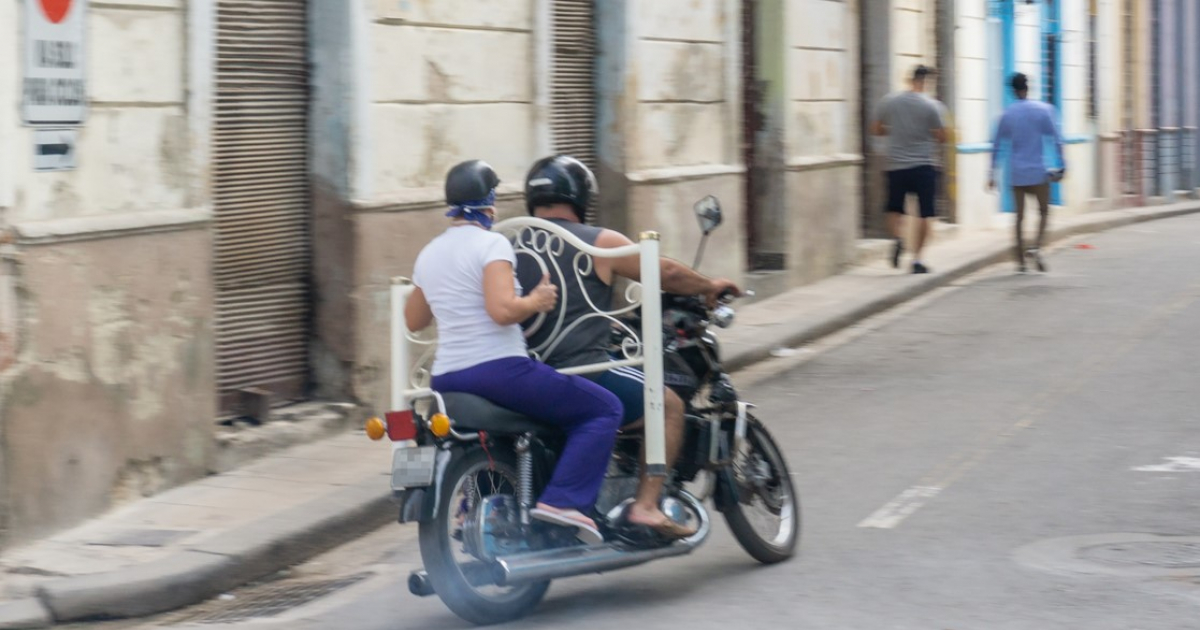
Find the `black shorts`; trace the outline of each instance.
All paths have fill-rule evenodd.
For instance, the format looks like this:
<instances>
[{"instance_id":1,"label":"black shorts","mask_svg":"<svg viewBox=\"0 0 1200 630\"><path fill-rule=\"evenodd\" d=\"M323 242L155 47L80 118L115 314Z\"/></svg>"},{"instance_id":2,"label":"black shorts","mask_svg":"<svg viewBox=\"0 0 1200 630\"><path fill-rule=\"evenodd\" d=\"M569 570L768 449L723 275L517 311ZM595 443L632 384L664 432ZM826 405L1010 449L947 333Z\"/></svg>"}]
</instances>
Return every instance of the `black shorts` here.
<instances>
[{"instance_id":1,"label":"black shorts","mask_svg":"<svg viewBox=\"0 0 1200 630\"><path fill-rule=\"evenodd\" d=\"M905 202L908 194L916 194L918 198L921 218L933 218L936 213L937 170L930 164L906 169L888 171L888 195L886 211L904 214L905 210Z\"/></svg>"}]
</instances>

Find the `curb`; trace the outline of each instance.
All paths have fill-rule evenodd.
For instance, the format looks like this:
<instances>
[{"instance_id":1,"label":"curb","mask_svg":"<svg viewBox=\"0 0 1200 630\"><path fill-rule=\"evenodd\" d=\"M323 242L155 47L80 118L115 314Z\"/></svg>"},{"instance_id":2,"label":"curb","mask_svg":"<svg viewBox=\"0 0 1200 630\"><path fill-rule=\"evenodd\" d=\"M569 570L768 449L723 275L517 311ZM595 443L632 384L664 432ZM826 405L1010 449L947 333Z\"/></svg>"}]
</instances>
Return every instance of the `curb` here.
<instances>
[{"instance_id":1,"label":"curb","mask_svg":"<svg viewBox=\"0 0 1200 630\"><path fill-rule=\"evenodd\" d=\"M369 532L393 520L397 511L382 473L311 500L293 508L256 521L159 560L112 571L53 580L39 587L36 598L0 604L0 630L46 627L49 623L137 617L162 613L204 601L227 590L267 576Z\"/></svg>"},{"instance_id":2,"label":"curb","mask_svg":"<svg viewBox=\"0 0 1200 630\"><path fill-rule=\"evenodd\" d=\"M103 573L58 579L40 586L35 598L0 603L0 630L42 629L56 622L138 617L167 612L203 601L235 587L269 575L360 536L391 521L397 513L382 472L285 511L274 514L156 561ZM887 294L852 302L816 322L782 327L783 335L730 352L724 363L732 372L770 357L774 347L806 344L1011 257L1010 244L999 238L997 243L981 247L979 256L944 271L903 281ZM1049 242L1138 223L1200 212L1200 202L1155 207L1107 211L1049 231Z\"/></svg>"},{"instance_id":3,"label":"curb","mask_svg":"<svg viewBox=\"0 0 1200 630\"><path fill-rule=\"evenodd\" d=\"M993 265L1011 259L1011 241L999 239L997 243L982 246L976 258L930 275L899 281L894 289L883 295L852 301L812 323L797 322L791 325L780 325L782 335L772 335L770 341L761 341L738 348L730 347L723 363L728 371L733 372L770 358L773 350L779 347L793 347L813 342L856 323ZM1100 232L1148 221L1172 218L1200 212L1200 202L1191 201L1162 206L1120 209L1091 214L1077 215L1074 221L1060 227L1050 227L1047 240L1051 243L1084 234Z\"/></svg>"}]
</instances>

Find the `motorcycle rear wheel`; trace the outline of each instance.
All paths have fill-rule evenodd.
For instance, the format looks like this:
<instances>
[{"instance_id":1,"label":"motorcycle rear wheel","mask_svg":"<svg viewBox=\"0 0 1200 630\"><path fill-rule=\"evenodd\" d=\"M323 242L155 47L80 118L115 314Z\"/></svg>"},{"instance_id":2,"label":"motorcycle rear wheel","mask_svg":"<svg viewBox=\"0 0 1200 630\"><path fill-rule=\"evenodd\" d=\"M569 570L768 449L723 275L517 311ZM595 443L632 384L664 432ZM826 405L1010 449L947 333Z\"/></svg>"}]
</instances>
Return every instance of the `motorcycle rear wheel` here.
<instances>
[{"instance_id":1,"label":"motorcycle rear wheel","mask_svg":"<svg viewBox=\"0 0 1200 630\"><path fill-rule=\"evenodd\" d=\"M550 585L548 581L512 587L501 587L490 583L490 565L467 553L461 536L456 536L455 531L461 529L465 514L460 513L466 505L475 506L481 498L497 494L507 494L516 497L519 481L513 453L493 448L491 459L483 450L472 450L450 464L443 482L447 492L443 493L433 520L419 524L419 540L422 559L435 592L451 611L465 620L478 625L498 624L523 617L543 599Z\"/></svg>"},{"instance_id":2,"label":"motorcycle rear wheel","mask_svg":"<svg viewBox=\"0 0 1200 630\"><path fill-rule=\"evenodd\" d=\"M727 508L724 516L734 536L746 552L760 562L766 564L779 563L793 556L801 528L799 499L782 453L765 427L756 419L750 418L745 439L740 452L735 454L730 473L737 487L738 503Z\"/></svg>"}]
</instances>

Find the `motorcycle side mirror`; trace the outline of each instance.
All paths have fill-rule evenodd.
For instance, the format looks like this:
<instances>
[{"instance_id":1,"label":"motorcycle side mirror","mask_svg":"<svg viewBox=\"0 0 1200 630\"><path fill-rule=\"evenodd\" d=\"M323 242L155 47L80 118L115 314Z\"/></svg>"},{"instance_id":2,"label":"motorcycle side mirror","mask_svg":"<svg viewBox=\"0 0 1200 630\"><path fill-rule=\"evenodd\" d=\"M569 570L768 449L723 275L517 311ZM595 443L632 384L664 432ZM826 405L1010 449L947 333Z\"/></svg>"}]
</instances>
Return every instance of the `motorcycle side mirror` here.
<instances>
[{"instance_id":1,"label":"motorcycle side mirror","mask_svg":"<svg viewBox=\"0 0 1200 630\"><path fill-rule=\"evenodd\" d=\"M709 195L695 202L694 209L703 233L706 236L714 230L722 223L723 217L719 200L715 196Z\"/></svg>"}]
</instances>

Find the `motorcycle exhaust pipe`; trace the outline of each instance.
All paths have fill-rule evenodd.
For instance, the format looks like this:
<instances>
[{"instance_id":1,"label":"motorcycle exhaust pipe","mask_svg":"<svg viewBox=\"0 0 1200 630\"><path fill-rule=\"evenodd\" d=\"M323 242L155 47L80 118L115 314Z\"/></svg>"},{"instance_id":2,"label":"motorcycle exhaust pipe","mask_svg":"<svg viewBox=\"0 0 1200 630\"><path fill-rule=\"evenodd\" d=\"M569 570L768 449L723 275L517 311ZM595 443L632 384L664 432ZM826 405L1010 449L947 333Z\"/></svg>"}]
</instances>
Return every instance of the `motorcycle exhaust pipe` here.
<instances>
[{"instance_id":1,"label":"motorcycle exhaust pipe","mask_svg":"<svg viewBox=\"0 0 1200 630\"><path fill-rule=\"evenodd\" d=\"M499 557L493 566L493 574L497 585L507 586L609 571L630 567L660 559L685 555L696 549L707 537L711 528L706 512L695 498L688 496L684 499L692 502L700 519L698 531L692 536L664 547L641 550L629 550L611 544L583 547L573 547Z\"/></svg>"},{"instance_id":2,"label":"motorcycle exhaust pipe","mask_svg":"<svg viewBox=\"0 0 1200 630\"><path fill-rule=\"evenodd\" d=\"M631 551L621 549L613 545L582 547L573 547L498 558L493 569L496 583L501 586L509 586L621 569L664 558L684 555L689 553L696 547L682 542L677 542L669 546L654 549Z\"/></svg>"}]
</instances>

